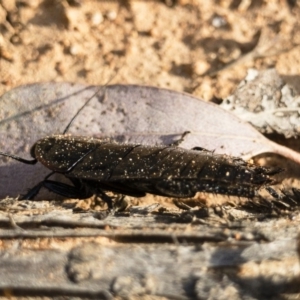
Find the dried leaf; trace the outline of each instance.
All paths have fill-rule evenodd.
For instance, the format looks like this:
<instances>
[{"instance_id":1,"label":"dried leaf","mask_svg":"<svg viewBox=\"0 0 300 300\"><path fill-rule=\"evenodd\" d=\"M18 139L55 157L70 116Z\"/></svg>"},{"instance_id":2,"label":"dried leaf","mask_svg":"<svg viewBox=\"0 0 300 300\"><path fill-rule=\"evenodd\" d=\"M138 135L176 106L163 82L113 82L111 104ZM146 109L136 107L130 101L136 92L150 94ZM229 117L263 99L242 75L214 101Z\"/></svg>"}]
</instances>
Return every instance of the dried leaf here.
<instances>
[{"instance_id":1,"label":"dried leaf","mask_svg":"<svg viewBox=\"0 0 300 300\"><path fill-rule=\"evenodd\" d=\"M128 85L111 85L103 89L83 110L70 128L69 133L76 135L87 135L100 137L110 136L119 141L130 143L139 143L148 145L161 144L169 144L179 139L184 131L191 131L179 146L185 148L201 147L220 153L242 157L246 159L258 154L266 152L278 153L300 163L300 154L268 140L250 125L216 105L205 102L190 95L173 91L151 87ZM19 87L3 95L0 99L1 106L0 113L0 150L24 157L29 157L30 147L39 139L51 134L62 133L69 121L88 98L92 96L98 88L78 84L60 83L43 83ZM1 181L0 186L0 197L15 196L40 181L49 171L40 165L36 166L24 165L10 159L0 157L0 164ZM46 193L39 196L46 198Z\"/></svg>"},{"instance_id":2,"label":"dried leaf","mask_svg":"<svg viewBox=\"0 0 300 300\"><path fill-rule=\"evenodd\" d=\"M290 86L284 83L275 69L259 71L253 69L248 71L248 76L238 87L234 94L225 99L221 105L221 107L232 112L240 118L250 123L264 134L278 133L283 135L287 138L300 136L300 95Z\"/></svg>"}]
</instances>

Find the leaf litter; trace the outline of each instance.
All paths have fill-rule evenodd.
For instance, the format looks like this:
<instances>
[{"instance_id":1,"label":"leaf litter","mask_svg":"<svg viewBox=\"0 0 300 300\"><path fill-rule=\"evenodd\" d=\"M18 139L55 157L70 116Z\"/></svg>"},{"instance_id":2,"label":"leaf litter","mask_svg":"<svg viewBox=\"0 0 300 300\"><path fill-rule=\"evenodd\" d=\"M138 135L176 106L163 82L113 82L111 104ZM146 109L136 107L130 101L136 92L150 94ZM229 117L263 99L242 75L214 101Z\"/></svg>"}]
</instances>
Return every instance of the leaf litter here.
<instances>
[{"instance_id":1,"label":"leaf litter","mask_svg":"<svg viewBox=\"0 0 300 300\"><path fill-rule=\"evenodd\" d=\"M254 69L250 69L246 78L239 85L233 94L224 100L220 106L225 109L233 113L240 118L250 123L263 134L277 134L282 135L287 139L292 137L296 138L300 136L300 96L294 87L284 82L275 69L270 69L259 71Z\"/></svg>"},{"instance_id":2,"label":"leaf litter","mask_svg":"<svg viewBox=\"0 0 300 300\"><path fill-rule=\"evenodd\" d=\"M288 148L267 139L249 124L218 106L187 94L153 87L132 85L111 85L104 88L79 115L70 129L69 133L73 135L81 135L99 137L109 137L117 142L150 145L168 145L181 137L182 133L186 131L190 132L179 146L188 149L199 147L207 149L216 153L248 159L256 155L266 153L274 153L282 155L300 164L300 154ZM35 141L48 135L61 133L71 117L82 105L99 87L64 83L55 83L51 82L21 86L3 95L0 99L1 106L0 125L0 140L1 151L10 153L24 157L28 157L28 151ZM1 158L1 174L5 174L0 184L1 198L10 195L16 196L37 182L48 172L41 166L33 171L32 166L24 166L13 161ZM47 199L47 194L41 194L43 198Z\"/></svg>"}]
</instances>

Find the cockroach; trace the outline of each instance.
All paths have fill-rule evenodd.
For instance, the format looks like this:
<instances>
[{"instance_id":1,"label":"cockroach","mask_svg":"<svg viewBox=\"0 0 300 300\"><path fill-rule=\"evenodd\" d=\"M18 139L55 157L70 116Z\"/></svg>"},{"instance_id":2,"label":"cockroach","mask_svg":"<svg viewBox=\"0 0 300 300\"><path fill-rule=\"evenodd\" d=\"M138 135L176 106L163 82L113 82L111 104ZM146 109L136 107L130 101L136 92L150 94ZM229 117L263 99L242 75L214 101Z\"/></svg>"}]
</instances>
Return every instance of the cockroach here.
<instances>
[{"instance_id":1,"label":"cockroach","mask_svg":"<svg viewBox=\"0 0 300 300\"><path fill-rule=\"evenodd\" d=\"M80 112L97 93L97 91L81 108L71 120L62 135L55 135L43 138L37 141L31 149L32 160L27 160L20 157L1 152L0 155L9 157L26 164L35 164L39 161L52 172L26 194L21 199L33 199L43 186L51 191L64 197L84 199L96 195L106 202L109 208L114 207L111 198L106 195L104 191L110 191L136 197L143 197L147 193L171 197L193 197L198 191L253 198L261 187L266 186L272 182L272 176L281 170L262 167L250 164L239 158L217 154L199 147L189 150L177 147L188 132L183 133L181 139L173 144L166 146L149 146L137 144L122 144L92 137L70 136L65 134L73 121ZM60 173L69 179L72 185L48 179L55 173Z\"/></svg>"}]
</instances>

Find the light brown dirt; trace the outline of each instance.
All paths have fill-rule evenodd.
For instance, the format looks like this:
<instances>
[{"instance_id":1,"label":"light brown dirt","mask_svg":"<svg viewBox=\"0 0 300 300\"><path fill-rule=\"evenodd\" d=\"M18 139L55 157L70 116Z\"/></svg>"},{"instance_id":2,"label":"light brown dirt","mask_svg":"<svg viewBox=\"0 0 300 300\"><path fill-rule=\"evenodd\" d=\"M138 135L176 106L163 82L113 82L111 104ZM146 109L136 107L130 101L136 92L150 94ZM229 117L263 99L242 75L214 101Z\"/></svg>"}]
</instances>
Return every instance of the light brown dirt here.
<instances>
[{"instance_id":1,"label":"light brown dirt","mask_svg":"<svg viewBox=\"0 0 300 300\"><path fill-rule=\"evenodd\" d=\"M248 68L263 69L274 66L283 77L299 90L300 59L299 57L300 43L299 29L300 5L291 6L288 1L279 0L265 1L239 1L219 0L211 1L191 0L169 1L141 1L43 0L22 1L10 0L1 0L0 5L0 95L18 85L44 81L57 81L80 82L91 84L104 84L108 82L152 85L182 91L186 91L206 100L216 100L228 96L245 76Z\"/></svg>"},{"instance_id":2,"label":"light brown dirt","mask_svg":"<svg viewBox=\"0 0 300 300\"><path fill-rule=\"evenodd\" d=\"M300 46L299 24L300 16L300 4L291 7L288 1L280 0L261 1L257 0L208 0L148 1L44 0L19 1L15 0L0 0L0 94L20 85L36 82L55 81L80 82L88 84L104 84L112 79L112 83L146 84L191 93L208 101L227 97L244 77L249 68L265 69L274 66L282 77L299 91L300 58L299 54ZM54 240L57 248L70 248L70 239ZM28 248L48 248L49 244L47 239L35 245L28 242ZM88 204L79 202L78 207L85 209ZM10 242L1 244L3 248L10 247ZM171 201L165 200L164 206L168 207ZM209 203L214 195L204 199ZM73 240L71 246L77 245L77 240ZM144 199L143 205L150 204ZM104 238L103 245L108 241ZM231 67L225 67L233 63Z\"/></svg>"},{"instance_id":3,"label":"light brown dirt","mask_svg":"<svg viewBox=\"0 0 300 300\"><path fill-rule=\"evenodd\" d=\"M258 0L181 0L149 1L127 0L121 1L71 0L0 0L0 95L17 86L37 82L55 81L77 82L89 84L123 83L152 85L191 93L208 101L227 97L245 76L248 68L265 69L274 66L280 75L300 92L300 37L299 33L300 5L290 6L293 1L277 0L262 1ZM292 237L295 243L295 234L288 231L299 227L299 214L282 220L275 226L257 222L252 226L249 220L235 235L230 227L218 230L219 224L226 225L221 218L207 222L207 228L195 218L186 224L176 223L178 210L173 214L174 206L171 200L165 198L163 204L159 197L148 197L141 202L134 200L131 205L159 202L161 206L140 216L141 222L136 224L138 213L108 219L107 224L116 222L115 226L107 225L103 229L96 217L89 216L93 222L86 223L87 214L74 214L69 208L76 207L88 211L94 207L91 201L67 201L63 205L37 203L34 209L14 200L1 215L1 231L0 248L3 253L14 253L11 257L33 250L38 254L48 249L65 251L90 242L113 248L118 243L110 238L119 230L120 234L139 229L144 232L159 230L169 232L178 247L177 237L189 233L206 233L216 228L215 237L224 237L224 246L231 242L233 247L237 247L239 239L259 244L265 233L254 235L265 225L277 238ZM282 278L289 284L293 275L298 281L299 267L295 251L278 263L276 259L240 264L238 277L247 286L252 282L265 282L266 289L270 288L271 277ZM65 236L49 237L26 237L26 233L33 233L38 229L44 233L56 233L64 230L64 226L71 229ZM217 198L213 195L199 195L200 202L186 202L193 207L203 203L222 203L224 197ZM224 284L225 295L237 294L236 283ZM99 231L90 236L80 235L86 226ZM146 247L141 243L130 243L130 238L127 246L131 249ZM137 299L167 299L162 297L140 295ZM13 290L3 289L3 294L11 299L14 295ZM45 274L56 274L52 264ZM219 296L218 287L223 294L221 286L217 285L214 294ZM16 233L15 238L6 237L11 231ZM196 249L201 248L203 242L195 242ZM206 248L210 241L212 233L207 235ZM155 245L158 251L164 244L160 242ZM50 215L44 221L43 216L46 212ZM150 215L152 222L144 223ZM32 215L32 224L27 220ZM123 227L122 219L128 222ZM7 264L11 261L4 255ZM71 235L79 231L78 237ZM222 271L229 278L222 265ZM37 278L43 279L39 272ZM60 210L65 210L58 217ZM13 269L6 274L13 274ZM69 214L74 218L69 220ZM247 236L249 226L251 230Z\"/></svg>"},{"instance_id":4,"label":"light brown dirt","mask_svg":"<svg viewBox=\"0 0 300 300\"><path fill-rule=\"evenodd\" d=\"M279 73L296 85L299 83L300 64L299 53L299 27L300 7L297 3L293 8L285 0L259 1L244 0L240 1L226 0L205 1L197 0L160 1L141 1L43 0L22 1L10 0L1 0L0 8L0 94L18 85L44 81L59 81L82 82L92 84L105 84L113 77L113 82L151 85L189 92L206 100L227 97L245 75L248 68L253 67L261 69L275 66ZM233 61L242 57L255 48L258 52L232 67L219 72L215 72ZM118 70L117 76L114 69Z\"/></svg>"}]
</instances>

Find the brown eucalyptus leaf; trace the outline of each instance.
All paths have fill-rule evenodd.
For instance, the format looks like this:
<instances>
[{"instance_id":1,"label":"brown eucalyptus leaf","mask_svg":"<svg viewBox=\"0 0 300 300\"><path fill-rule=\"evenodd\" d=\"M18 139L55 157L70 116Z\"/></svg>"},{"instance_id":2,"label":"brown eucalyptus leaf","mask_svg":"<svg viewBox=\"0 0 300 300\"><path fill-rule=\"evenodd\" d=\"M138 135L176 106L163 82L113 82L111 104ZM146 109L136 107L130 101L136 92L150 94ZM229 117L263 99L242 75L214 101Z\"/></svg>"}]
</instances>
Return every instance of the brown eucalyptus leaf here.
<instances>
[{"instance_id":1,"label":"brown eucalyptus leaf","mask_svg":"<svg viewBox=\"0 0 300 300\"><path fill-rule=\"evenodd\" d=\"M232 112L240 118L250 123L262 133L267 134L275 133L283 135L287 138L300 136L300 95L289 85L284 82L275 69L271 69L259 71L250 69L246 78L240 84L234 93L222 102L221 107Z\"/></svg>"},{"instance_id":2,"label":"brown eucalyptus leaf","mask_svg":"<svg viewBox=\"0 0 300 300\"><path fill-rule=\"evenodd\" d=\"M241 157L247 159L255 155L267 152L278 153L300 163L300 154L268 140L251 126L225 110L214 104L203 101L190 95L169 90L152 87L129 85L113 85L102 88L98 95L81 111L68 132L74 135L85 135L101 137L111 137L116 140L127 143L138 143L148 145L166 145L178 140L184 131L191 131L179 146L188 149L195 147L200 147L220 153ZM51 134L62 133L71 119L88 98L92 96L100 88L76 84L51 82L34 84L18 87L3 95L0 99L0 151L6 152L28 158L31 146L39 139ZM11 159L0 157L0 197L13 196L23 193L42 179L49 171L39 164L34 166L22 164ZM47 198L47 193L42 193L39 198Z\"/></svg>"}]
</instances>

